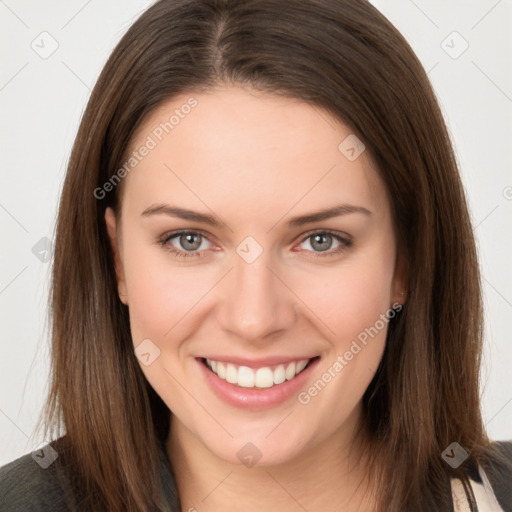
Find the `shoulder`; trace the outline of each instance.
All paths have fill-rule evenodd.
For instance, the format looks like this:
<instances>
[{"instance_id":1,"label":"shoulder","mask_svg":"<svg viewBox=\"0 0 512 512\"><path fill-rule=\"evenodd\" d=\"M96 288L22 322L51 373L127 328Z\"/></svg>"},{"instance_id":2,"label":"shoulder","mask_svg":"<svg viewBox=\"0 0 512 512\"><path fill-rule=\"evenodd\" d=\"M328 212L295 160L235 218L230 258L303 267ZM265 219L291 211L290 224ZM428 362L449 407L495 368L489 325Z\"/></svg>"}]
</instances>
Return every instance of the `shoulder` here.
<instances>
[{"instance_id":1,"label":"shoulder","mask_svg":"<svg viewBox=\"0 0 512 512\"><path fill-rule=\"evenodd\" d=\"M17 459L0 468L0 502L2 506L2 511L9 512L36 512L66 512L70 509L67 503L67 497L66 480L58 462L58 440L44 446L40 449Z\"/></svg>"},{"instance_id":2,"label":"shoulder","mask_svg":"<svg viewBox=\"0 0 512 512\"><path fill-rule=\"evenodd\" d=\"M496 498L504 512L512 512L512 441L495 441L491 443L491 449L489 455L485 461L481 461L481 466L496 497Z\"/></svg>"}]
</instances>

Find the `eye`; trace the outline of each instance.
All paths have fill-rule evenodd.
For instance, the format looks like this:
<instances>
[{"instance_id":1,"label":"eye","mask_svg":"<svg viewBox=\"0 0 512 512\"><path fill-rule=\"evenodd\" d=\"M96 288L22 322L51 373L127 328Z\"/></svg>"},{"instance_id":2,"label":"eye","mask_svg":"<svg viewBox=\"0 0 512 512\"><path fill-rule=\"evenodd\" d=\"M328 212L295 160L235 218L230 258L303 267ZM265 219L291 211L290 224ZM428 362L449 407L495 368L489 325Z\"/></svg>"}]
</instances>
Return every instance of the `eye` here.
<instances>
[{"instance_id":1,"label":"eye","mask_svg":"<svg viewBox=\"0 0 512 512\"><path fill-rule=\"evenodd\" d=\"M211 243L207 237L199 231L186 230L164 234L158 241L159 245L165 248L178 259L195 258L205 257L205 250L211 249ZM323 257L336 255L342 252L352 245L352 240L347 235L343 235L335 232L318 230L305 236L299 246L300 249L313 253L314 257Z\"/></svg>"},{"instance_id":2,"label":"eye","mask_svg":"<svg viewBox=\"0 0 512 512\"><path fill-rule=\"evenodd\" d=\"M308 251L315 253L314 256L323 257L338 254L344 251L344 250L352 245L352 241L348 236L329 231L316 231L316 232L308 234L302 241L299 247Z\"/></svg>"},{"instance_id":3,"label":"eye","mask_svg":"<svg viewBox=\"0 0 512 512\"><path fill-rule=\"evenodd\" d=\"M181 231L164 235L163 237L158 240L159 244L168 248L170 253L174 255L177 259L184 258L196 257L195 258L204 256L203 252L209 248L209 240L205 235L197 231Z\"/></svg>"}]
</instances>

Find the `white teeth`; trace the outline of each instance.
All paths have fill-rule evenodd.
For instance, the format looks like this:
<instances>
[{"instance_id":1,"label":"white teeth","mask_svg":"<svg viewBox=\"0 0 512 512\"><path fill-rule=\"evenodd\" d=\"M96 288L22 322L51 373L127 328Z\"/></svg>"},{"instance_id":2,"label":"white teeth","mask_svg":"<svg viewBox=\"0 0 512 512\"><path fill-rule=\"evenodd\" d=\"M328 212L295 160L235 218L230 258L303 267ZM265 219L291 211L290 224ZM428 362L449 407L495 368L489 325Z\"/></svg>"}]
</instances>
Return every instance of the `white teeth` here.
<instances>
[{"instance_id":1,"label":"white teeth","mask_svg":"<svg viewBox=\"0 0 512 512\"><path fill-rule=\"evenodd\" d=\"M273 371L267 367L260 368L256 371L255 380L255 386L259 388L268 388L274 386L273 377Z\"/></svg>"},{"instance_id":2,"label":"white teeth","mask_svg":"<svg viewBox=\"0 0 512 512\"><path fill-rule=\"evenodd\" d=\"M286 380L290 380L296 375L295 371L296 367L295 363L289 363L285 371Z\"/></svg>"},{"instance_id":3,"label":"white teeth","mask_svg":"<svg viewBox=\"0 0 512 512\"><path fill-rule=\"evenodd\" d=\"M241 366L238 371L238 375L237 384L240 386L250 388L254 387L255 383L255 375L253 370L249 367Z\"/></svg>"},{"instance_id":4,"label":"white teeth","mask_svg":"<svg viewBox=\"0 0 512 512\"><path fill-rule=\"evenodd\" d=\"M301 372L305 367L307 364L309 360L302 360L296 364L295 374L297 374Z\"/></svg>"},{"instance_id":5,"label":"white teeth","mask_svg":"<svg viewBox=\"0 0 512 512\"><path fill-rule=\"evenodd\" d=\"M286 379L284 365L281 364L274 370L273 375L273 380L274 384L279 384L283 383Z\"/></svg>"},{"instance_id":6,"label":"white teeth","mask_svg":"<svg viewBox=\"0 0 512 512\"><path fill-rule=\"evenodd\" d=\"M306 359L290 363L286 365L281 364L273 369L269 367L264 367L254 370L246 366L237 367L230 363L225 363L206 359L207 366L222 379L230 383L240 385L238 386L249 388L268 388L282 383L286 380L291 380L306 367L311 359Z\"/></svg>"},{"instance_id":7,"label":"white teeth","mask_svg":"<svg viewBox=\"0 0 512 512\"><path fill-rule=\"evenodd\" d=\"M226 378L226 368L224 364L225 363L219 362L217 364L217 370L216 372L219 377L225 380Z\"/></svg>"},{"instance_id":8,"label":"white teeth","mask_svg":"<svg viewBox=\"0 0 512 512\"><path fill-rule=\"evenodd\" d=\"M227 367L225 380L230 383L235 384L237 383L237 371L236 367L232 364L227 364Z\"/></svg>"}]
</instances>

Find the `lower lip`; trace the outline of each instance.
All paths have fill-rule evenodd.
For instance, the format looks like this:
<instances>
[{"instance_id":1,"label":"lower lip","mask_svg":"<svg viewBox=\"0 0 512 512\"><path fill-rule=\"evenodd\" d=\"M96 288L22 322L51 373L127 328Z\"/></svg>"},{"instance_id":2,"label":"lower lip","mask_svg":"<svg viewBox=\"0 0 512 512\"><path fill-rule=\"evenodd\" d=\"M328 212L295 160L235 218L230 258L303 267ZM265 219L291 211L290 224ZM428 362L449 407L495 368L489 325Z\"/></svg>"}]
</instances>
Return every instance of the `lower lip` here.
<instances>
[{"instance_id":1,"label":"lower lip","mask_svg":"<svg viewBox=\"0 0 512 512\"><path fill-rule=\"evenodd\" d=\"M245 388L228 382L220 378L212 371L208 368L202 359L196 359L207 382L217 396L229 404L236 407L246 409L257 410L268 409L279 405L298 393L304 385L320 358L318 357L311 361L303 371L290 380L268 388L259 389L255 388Z\"/></svg>"}]
</instances>

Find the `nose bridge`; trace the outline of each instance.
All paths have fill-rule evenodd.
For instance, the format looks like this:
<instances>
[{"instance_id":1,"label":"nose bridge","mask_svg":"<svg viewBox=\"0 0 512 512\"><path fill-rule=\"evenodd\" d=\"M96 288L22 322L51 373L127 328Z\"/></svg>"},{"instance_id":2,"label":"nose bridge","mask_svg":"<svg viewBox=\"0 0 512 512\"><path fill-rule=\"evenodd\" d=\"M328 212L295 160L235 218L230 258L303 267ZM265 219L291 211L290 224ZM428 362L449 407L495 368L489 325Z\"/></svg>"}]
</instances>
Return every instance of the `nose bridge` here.
<instances>
[{"instance_id":1,"label":"nose bridge","mask_svg":"<svg viewBox=\"0 0 512 512\"><path fill-rule=\"evenodd\" d=\"M295 313L292 295L275 275L270 253L264 251L253 262L246 261L243 256L234 255L234 267L230 284L222 298L221 312L220 316L223 328L232 332L239 337L252 340L262 339L274 332L288 328L294 320Z\"/></svg>"}]
</instances>

